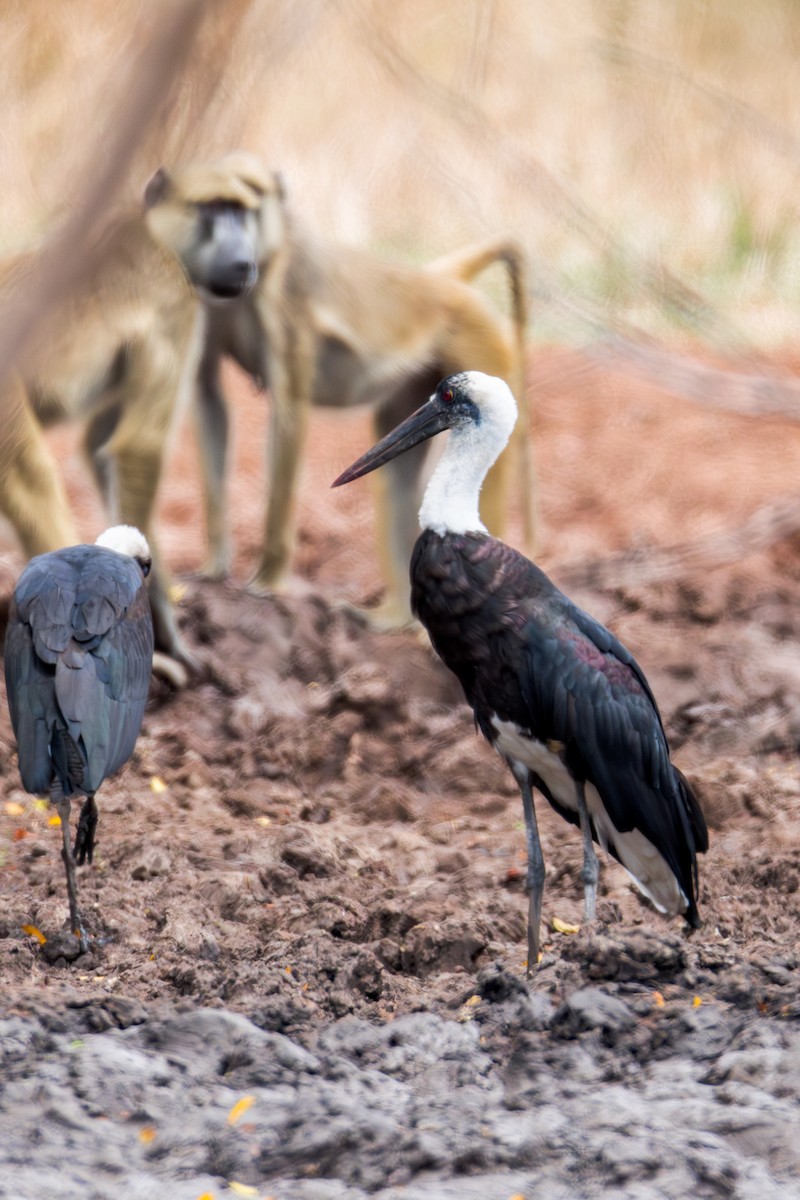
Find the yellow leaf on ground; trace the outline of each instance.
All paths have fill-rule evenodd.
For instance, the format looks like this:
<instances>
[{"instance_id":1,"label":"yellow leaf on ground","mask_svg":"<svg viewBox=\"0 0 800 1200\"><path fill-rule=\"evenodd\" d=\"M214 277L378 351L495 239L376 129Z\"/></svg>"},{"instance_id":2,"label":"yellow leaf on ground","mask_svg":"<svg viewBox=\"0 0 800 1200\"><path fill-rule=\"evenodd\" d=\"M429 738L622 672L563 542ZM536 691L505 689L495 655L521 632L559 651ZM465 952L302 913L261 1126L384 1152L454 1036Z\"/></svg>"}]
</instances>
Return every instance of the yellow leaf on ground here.
<instances>
[{"instance_id":1,"label":"yellow leaf on ground","mask_svg":"<svg viewBox=\"0 0 800 1200\"><path fill-rule=\"evenodd\" d=\"M258 1196L258 1189L252 1186L240 1183L236 1181L228 1181L228 1188L237 1195L246 1196Z\"/></svg>"},{"instance_id":2,"label":"yellow leaf on ground","mask_svg":"<svg viewBox=\"0 0 800 1200\"><path fill-rule=\"evenodd\" d=\"M196 1200L215 1200L214 1194L209 1193L202 1193Z\"/></svg>"},{"instance_id":3,"label":"yellow leaf on ground","mask_svg":"<svg viewBox=\"0 0 800 1200\"><path fill-rule=\"evenodd\" d=\"M176 605L182 600L186 593L186 585L182 584L172 584L168 589L168 596L171 602Z\"/></svg>"},{"instance_id":4,"label":"yellow leaf on ground","mask_svg":"<svg viewBox=\"0 0 800 1200\"><path fill-rule=\"evenodd\" d=\"M49 809L50 805L49 799L38 798L33 801L33 807L39 811L45 811Z\"/></svg>"},{"instance_id":5,"label":"yellow leaf on ground","mask_svg":"<svg viewBox=\"0 0 800 1200\"><path fill-rule=\"evenodd\" d=\"M270 817L266 816L259 816L255 818L255 822L261 826L265 827L270 826L272 822Z\"/></svg>"},{"instance_id":6,"label":"yellow leaf on ground","mask_svg":"<svg viewBox=\"0 0 800 1200\"><path fill-rule=\"evenodd\" d=\"M465 1001L465 1005L471 1006L475 1006L481 1003L481 997L474 994Z\"/></svg>"},{"instance_id":7,"label":"yellow leaf on ground","mask_svg":"<svg viewBox=\"0 0 800 1200\"><path fill-rule=\"evenodd\" d=\"M663 1007L665 1003L663 995L658 991L654 991L652 994L654 1004L658 1007Z\"/></svg>"},{"instance_id":8,"label":"yellow leaf on ground","mask_svg":"<svg viewBox=\"0 0 800 1200\"><path fill-rule=\"evenodd\" d=\"M693 1007L698 1007L702 1005L703 1001L699 996L695 995L693 999Z\"/></svg>"},{"instance_id":9,"label":"yellow leaf on ground","mask_svg":"<svg viewBox=\"0 0 800 1200\"><path fill-rule=\"evenodd\" d=\"M248 1095L243 1097L235 1103L228 1114L227 1120L230 1125L235 1125L254 1103L256 1097Z\"/></svg>"},{"instance_id":10,"label":"yellow leaf on ground","mask_svg":"<svg viewBox=\"0 0 800 1200\"><path fill-rule=\"evenodd\" d=\"M21 816L24 812L24 806L17 802L8 801L4 806L6 814L12 816Z\"/></svg>"},{"instance_id":11,"label":"yellow leaf on ground","mask_svg":"<svg viewBox=\"0 0 800 1200\"><path fill-rule=\"evenodd\" d=\"M59 827L61 826L61 817L57 814L52 814L48 819L48 823L50 826Z\"/></svg>"},{"instance_id":12,"label":"yellow leaf on ground","mask_svg":"<svg viewBox=\"0 0 800 1200\"><path fill-rule=\"evenodd\" d=\"M564 934L575 934L580 932L580 925L568 923L554 916L551 920L551 926L554 931Z\"/></svg>"},{"instance_id":13,"label":"yellow leaf on ground","mask_svg":"<svg viewBox=\"0 0 800 1200\"><path fill-rule=\"evenodd\" d=\"M154 794L162 794L167 791L168 786L159 776L152 776L150 780L150 787Z\"/></svg>"},{"instance_id":14,"label":"yellow leaf on ground","mask_svg":"<svg viewBox=\"0 0 800 1200\"><path fill-rule=\"evenodd\" d=\"M152 1143L156 1136L156 1130L154 1126L149 1125L142 1128L139 1132L139 1140L146 1145Z\"/></svg>"},{"instance_id":15,"label":"yellow leaf on ground","mask_svg":"<svg viewBox=\"0 0 800 1200\"><path fill-rule=\"evenodd\" d=\"M44 934L36 926L30 925L23 925L22 930L26 935L34 937L41 945L45 944L47 940Z\"/></svg>"}]
</instances>

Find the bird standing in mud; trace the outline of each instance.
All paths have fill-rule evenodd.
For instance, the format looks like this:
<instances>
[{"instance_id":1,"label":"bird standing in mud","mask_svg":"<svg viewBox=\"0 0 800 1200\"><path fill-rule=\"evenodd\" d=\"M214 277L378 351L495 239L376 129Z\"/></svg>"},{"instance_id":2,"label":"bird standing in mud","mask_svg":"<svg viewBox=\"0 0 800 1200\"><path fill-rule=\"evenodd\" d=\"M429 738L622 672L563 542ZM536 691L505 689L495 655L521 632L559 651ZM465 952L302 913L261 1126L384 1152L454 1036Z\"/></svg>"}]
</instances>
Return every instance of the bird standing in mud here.
<instances>
[{"instance_id":1,"label":"bird standing in mud","mask_svg":"<svg viewBox=\"0 0 800 1200\"><path fill-rule=\"evenodd\" d=\"M75 862L92 861L98 815L94 795L104 780L120 769L131 755L138 737L148 693L154 646L153 627L145 581L152 560L145 537L131 526L116 526L101 534L94 546L79 545L34 557L20 576L11 605L5 643L5 679L12 724L18 744L19 767L24 789L34 794L47 792L61 819L71 930L77 935L82 953L88 949L88 939L78 910ZM69 832L70 797L84 795L73 852Z\"/></svg>"},{"instance_id":2,"label":"bird standing in mud","mask_svg":"<svg viewBox=\"0 0 800 1200\"><path fill-rule=\"evenodd\" d=\"M459 679L481 732L508 764L522 793L527 839L527 887L529 895L528 973L538 961L545 869L531 790L536 786L560 815L582 829L585 921L594 920L599 867L593 840L617 858L660 912L684 915L690 926L698 925L696 853L707 850L708 836L702 812L685 777L671 763L661 719L647 680L631 654L605 627L575 605L527 558L488 534L479 517L478 498L485 475L507 443L518 415L513 395L504 381L471 370L442 380L432 398L338 477L333 486L350 482L445 429L452 433L427 488L419 514L422 530L411 559L411 605L440 657Z\"/></svg>"}]
</instances>

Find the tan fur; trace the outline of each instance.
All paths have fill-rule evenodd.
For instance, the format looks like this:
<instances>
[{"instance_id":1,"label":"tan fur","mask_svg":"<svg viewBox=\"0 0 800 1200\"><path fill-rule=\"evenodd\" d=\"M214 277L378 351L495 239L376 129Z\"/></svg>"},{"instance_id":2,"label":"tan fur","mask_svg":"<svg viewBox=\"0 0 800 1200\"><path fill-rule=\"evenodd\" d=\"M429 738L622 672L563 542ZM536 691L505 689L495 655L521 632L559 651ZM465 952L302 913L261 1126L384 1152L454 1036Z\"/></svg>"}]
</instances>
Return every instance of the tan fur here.
<instances>
[{"instance_id":1,"label":"tan fur","mask_svg":"<svg viewBox=\"0 0 800 1200\"><path fill-rule=\"evenodd\" d=\"M252 585L257 590L279 590L291 563L296 477L311 405L345 407L366 402L373 408L377 435L382 435L424 400L442 376L469 368L504 377L512 387L522 410L521 441L528 453L523 361L526 311L522 256L515 244L499 239L471 246L422 267L387 262L366 252L317 240L296 227L287 208L279 176L265 172L261 179L263 244L258 287L244 300L210 314L207 343L200 374L199 409L207 486L206 504L209 533L208 573L224 575L230 556L223 512L223 478L228 419L219 379L219 361L227 353L272 393L266 522L262 553ZM379 486L379 543L388 592L383 615L390 624L409 620L408 561L417 530L420 457L408 456L383 471ZM507 263L512 284L514 335L468 281L497 260ZM494 533L503 533L507 500L507 455L503 457L484 488L484 518ZM526 498L526 533L532 538L532 510Z\"/></svg>"},{"instance_id":2,"label":"tan fur","mask_svg":"<svg viewBox=\"0 0 800 1200\"><path fill-rule=\"evenodd\" d=\"M192 383L201 350L203 313L193 286L204 286L209 268L202 255L210 244L198 205L221 202L251 212L253 280L260 196L226 167L214 164L157 173L147 190L144 208L124 214L109 226L78 291L46 318L32 350L24 355L0 391L0 408L5 424L0 441L0 509L12 522L28 556L71 545L78 541L55 464L42 438L42 427L63 419L82 423L86 452L113 519L140 527L152 544L152 515L166 441L181 391ZM165 572L154 568L151 592L158 645L170 655L186 661L168 599ZM32 253L3 263L1 282L7 290L23 279L36 260Z\"/></svg>"}]
</instances>

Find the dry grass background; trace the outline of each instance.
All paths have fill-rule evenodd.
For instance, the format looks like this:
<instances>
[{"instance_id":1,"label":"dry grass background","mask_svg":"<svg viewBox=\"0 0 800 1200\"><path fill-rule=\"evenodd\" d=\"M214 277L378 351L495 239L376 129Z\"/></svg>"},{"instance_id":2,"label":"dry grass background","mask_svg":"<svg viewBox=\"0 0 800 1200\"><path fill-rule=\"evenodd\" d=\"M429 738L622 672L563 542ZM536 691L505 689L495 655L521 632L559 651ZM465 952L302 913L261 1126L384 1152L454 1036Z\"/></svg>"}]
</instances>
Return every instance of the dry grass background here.
<instances>
[{"instance_id":1,"label":"dry grass background","mask_svg":"<svg viewBox=\"0 0 800 1200\"><path fill-rule=\"evenodd\" d=\"M800 284L796 200L800 170L800 13L794 0L550 0L304 0L227 0L210 6L174 98L132 149L121 194L136 196L158 163L246 145L284 172L295 207L307 220L336 237L411 257L439 253L467 238L506 229L522 238L533 263L534 337L582 340L612 331L698 339L718 350L743 354L791 339ZM69 0L6 0L0 19L0 101L4 115L0 152L4 218L0 249L11 250L39 236L81 196L88 165L108 152L110 114L130 86L129 68L166 8L149 0Z\"/></svg>"}]
</instances>

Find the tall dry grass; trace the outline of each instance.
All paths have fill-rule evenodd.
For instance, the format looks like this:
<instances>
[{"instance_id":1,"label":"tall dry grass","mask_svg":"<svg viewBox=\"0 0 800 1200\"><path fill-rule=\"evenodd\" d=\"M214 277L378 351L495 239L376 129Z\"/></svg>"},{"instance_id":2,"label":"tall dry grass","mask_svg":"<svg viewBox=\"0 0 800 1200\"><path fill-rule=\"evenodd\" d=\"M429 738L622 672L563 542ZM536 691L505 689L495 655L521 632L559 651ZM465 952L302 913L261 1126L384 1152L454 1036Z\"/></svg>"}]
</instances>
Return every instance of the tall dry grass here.
<instances>
[{"instance_id":1,"label":"tall dry grass","mask_svg":"<svg viewBox=\"0 0 800 1200\"><path fill-rule=\"evenodd\" d=\"M582 338L606 331L688 332L722 348L760 346L792 335L800 282L796 203L800 170L800 9L790 0L573 0L568 6L556 0L331 0L228 0L213 6L167 116L143 134L127 165L122 195L136 196L158 163L246 145L283 170L298 212L330 235L414 258L441 252L461 240L504 229L521 237L534 265L535 327L543 335ZM103 157L109 135L105 120L116 90L160 6L145 0L7 0L0 17L0 102L4 115L0 175L5 180L2 247L9 250L38 236L81 195L86 152ZM198 119L196 96L215 69L219 75Z\"/></svg>"}]
</instances>

